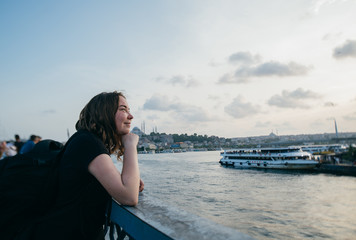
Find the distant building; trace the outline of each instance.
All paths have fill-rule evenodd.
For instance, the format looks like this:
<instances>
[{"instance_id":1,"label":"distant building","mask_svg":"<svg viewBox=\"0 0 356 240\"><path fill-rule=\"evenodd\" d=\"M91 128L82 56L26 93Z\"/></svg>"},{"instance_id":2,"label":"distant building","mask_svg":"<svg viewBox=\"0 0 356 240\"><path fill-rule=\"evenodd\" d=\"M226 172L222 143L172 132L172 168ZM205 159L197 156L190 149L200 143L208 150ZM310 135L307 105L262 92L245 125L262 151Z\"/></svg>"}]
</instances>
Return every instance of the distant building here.
<instances>
[{"instance_id":1,"label":"distant building","mask_svg":"<svg viewBox=\"0 0 356 240\"><path fill-rule=\"evenodd\" d=\"M272 132L271 132L268 137L271 138L278 138L278 136Z\"/></svg>"},{"instance_id":2,"label":"distant building","mask_svg":"<svg viewBox=\"0 0 356 240\"><path fill-rule=\"evenodd\" d=\"M137 127L135 127L130 131L133 133L141 137L141 136L145 134Z\"/></svg>"},{"instance_id":3,"label":"distant building","mask_svg":"<svg viewBox=\"0 0 356 240\"><path fill-rule=\"evenodd\" d=\"M178 143L171 144L171 148L181 148L183 149L192 148L195 146L191 143L187 142L176 142Z\"/></svg>"},{"instance_id":4,"label":"distant building","mask_svg":"<svg viewBox=\"0 0 356 240\"><path fill-rule=\"evenodd\" d=\"M157 148L157 146L151 143L144 143L141 145L139 146L142 147L146 150L156 150Z\"/></svg>"}]
</instances>

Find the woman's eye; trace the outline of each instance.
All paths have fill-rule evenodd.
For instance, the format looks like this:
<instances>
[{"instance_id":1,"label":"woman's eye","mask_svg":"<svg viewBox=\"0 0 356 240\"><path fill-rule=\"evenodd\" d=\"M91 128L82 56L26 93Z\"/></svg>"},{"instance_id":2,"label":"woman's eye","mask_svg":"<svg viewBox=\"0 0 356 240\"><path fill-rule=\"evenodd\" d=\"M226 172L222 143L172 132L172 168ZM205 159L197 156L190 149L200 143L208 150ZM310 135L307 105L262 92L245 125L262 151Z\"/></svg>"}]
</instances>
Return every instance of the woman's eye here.
<instances>
[{"instance_id":1,"label":"woman's eye","mask_svg":"<svg viewBox=\"0 0 356 240\"><path fill-rule=\"evenodd\" d=\"M129 110L125 108L122 108L118 110L128 113L129 113Z\"/></svg>"}]
</instances>

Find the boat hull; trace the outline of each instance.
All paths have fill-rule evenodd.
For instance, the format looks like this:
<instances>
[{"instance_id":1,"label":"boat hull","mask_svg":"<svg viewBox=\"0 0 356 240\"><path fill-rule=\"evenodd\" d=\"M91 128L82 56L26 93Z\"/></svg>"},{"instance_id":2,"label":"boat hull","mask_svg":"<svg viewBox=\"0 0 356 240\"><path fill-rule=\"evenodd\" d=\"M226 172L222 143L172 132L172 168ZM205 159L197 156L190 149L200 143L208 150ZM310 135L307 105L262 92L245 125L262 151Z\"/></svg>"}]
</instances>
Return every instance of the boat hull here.
<instances>
[{"instance_id":1,"label":"boat hull","mask_svg":"<svg viewBox=\"0 0 356 240\"><path fill-rule=\"evenodd\" d=\"M230 160L226 160L222 159L219 161L221 165L232 166L236 168L249 168L270 169L282 169L291 170L293 169L298 170L313 169L317 167L319 163L316 161L311 160L299 161L270 161L272 162L260 161Z\"/></svg>"}]
</instances>

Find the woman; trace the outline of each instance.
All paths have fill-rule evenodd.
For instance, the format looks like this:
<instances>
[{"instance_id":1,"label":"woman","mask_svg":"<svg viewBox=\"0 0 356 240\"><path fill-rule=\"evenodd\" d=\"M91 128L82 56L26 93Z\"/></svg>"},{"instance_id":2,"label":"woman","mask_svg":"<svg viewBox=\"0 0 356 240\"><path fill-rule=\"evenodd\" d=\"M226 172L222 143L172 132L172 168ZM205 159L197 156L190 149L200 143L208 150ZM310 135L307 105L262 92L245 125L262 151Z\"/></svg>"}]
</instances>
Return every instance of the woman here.
<instances>
[{"instance_id":1,"label":"woman","mask_svg":"<svg viewBox=\"0 0 356 240\"><path fill-rule=\"evenodd\" d=\"M123 205L129 205L133 206L137 204L139 191L143 191L143 183L140 179L137 155L138 136L130 132L130 128L133 117L125 97L122 93L116 92L102 93L91 99L81 112L76 126L77 132L68 140L59 168L59 189L55 207L48 216L37 225L34 232L34 239L97 239L102 233L105 212L111 197ZM123 165L121 173L116 168L110 156L115 153L119 159L123 155Z\"/></svg>"}]
</instances>

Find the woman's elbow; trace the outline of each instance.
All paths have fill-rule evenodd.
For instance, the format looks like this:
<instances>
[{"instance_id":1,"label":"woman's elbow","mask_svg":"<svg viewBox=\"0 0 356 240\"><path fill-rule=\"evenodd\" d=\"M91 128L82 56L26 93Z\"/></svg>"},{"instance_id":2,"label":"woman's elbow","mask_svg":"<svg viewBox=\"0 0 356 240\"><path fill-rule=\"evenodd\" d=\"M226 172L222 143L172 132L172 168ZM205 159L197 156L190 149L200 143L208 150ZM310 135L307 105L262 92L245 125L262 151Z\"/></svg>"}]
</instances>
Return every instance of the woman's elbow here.
<instances>
[{"instance_id":1,"label":"woman's elbow","mask_svg":"<svg viewBox=\"0 0 356 240\"><path fill-rule=\"evenodd\" d=\"M136 206L138 203L138 196L136 196L132 197L123 199L121 198L116 198L117 201L121 204L127 206Z\"/></svg>"},{"instance_id":2,"label":"woman's elbow","mask_svg":"<svg viewBox=\"0 0 356 240\"><path fill-rule=\"evenodd\" d=\"M138 199L136 199L131 201L126 205L129 206L136 206L138 203Z\"/></svg>"}]
</instances>

